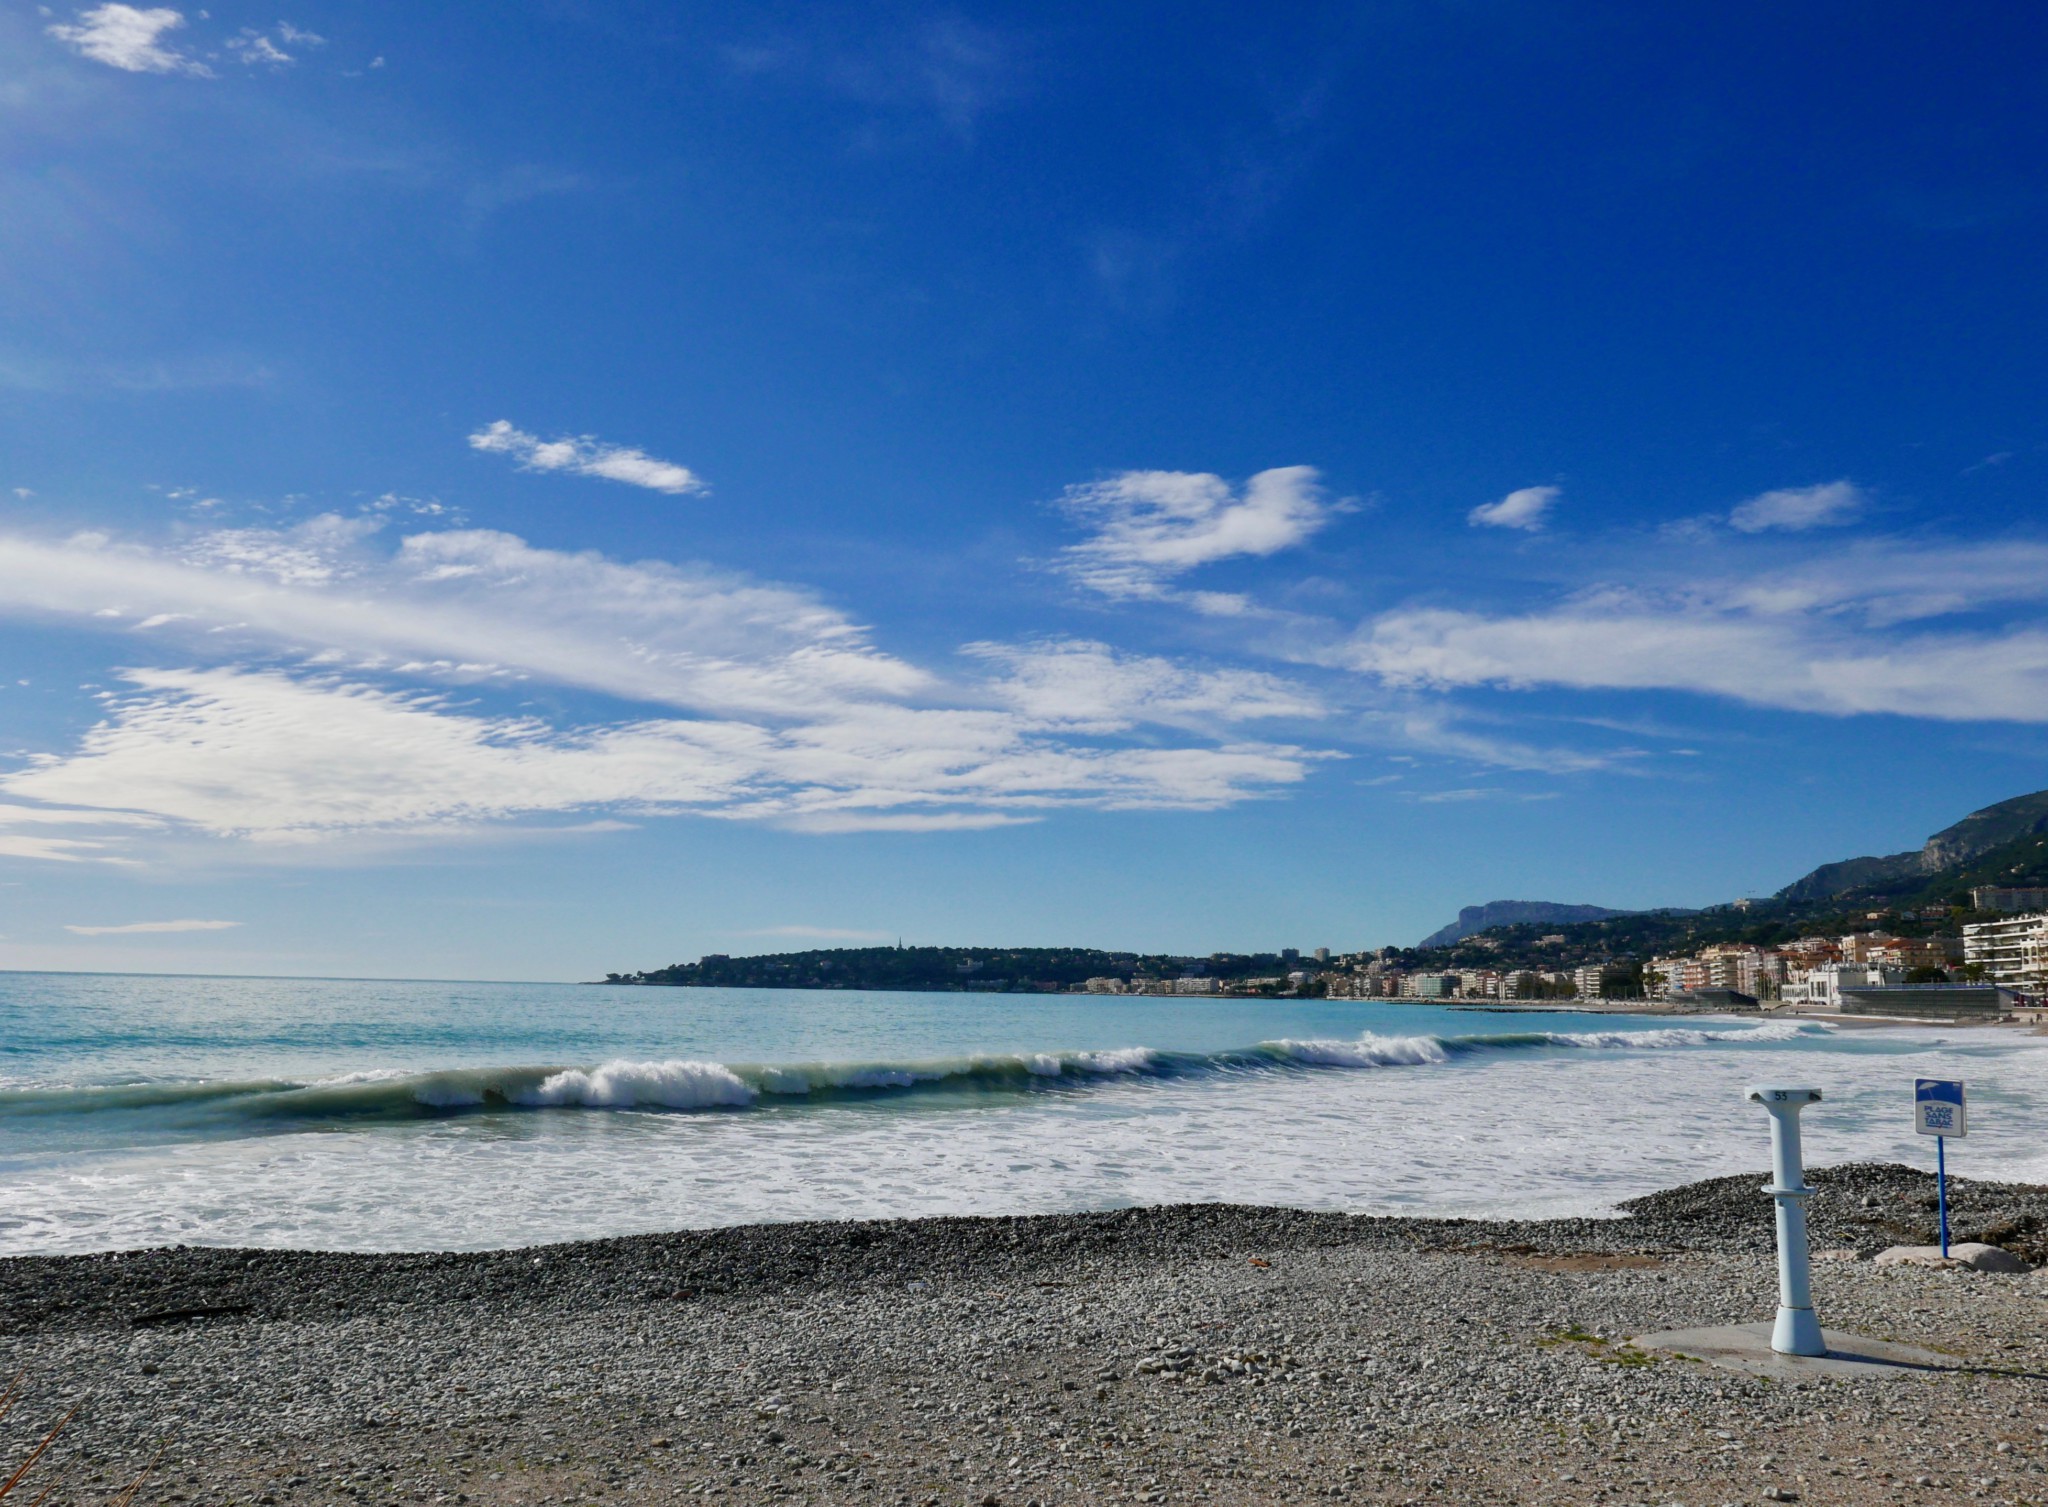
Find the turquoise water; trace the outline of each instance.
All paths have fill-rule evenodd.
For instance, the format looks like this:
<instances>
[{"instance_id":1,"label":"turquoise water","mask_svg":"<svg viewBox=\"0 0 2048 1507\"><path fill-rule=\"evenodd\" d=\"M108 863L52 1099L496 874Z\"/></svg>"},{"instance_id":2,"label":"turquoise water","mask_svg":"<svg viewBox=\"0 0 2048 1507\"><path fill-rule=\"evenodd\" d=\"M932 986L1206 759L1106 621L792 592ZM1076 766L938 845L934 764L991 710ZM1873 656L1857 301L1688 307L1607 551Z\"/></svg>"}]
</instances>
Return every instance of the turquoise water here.
<instances>
[{"instance_id":1,"label":"turquoise water","mask_svg":"<svg viewBox=\"0 0 2048 1507\"><path fill-rule=\"evenodd\" d=\"M616 988L545 985L0 974L0 1251L87 1249L178 1241L381 1248L473 1247L748 1220L1052 1209L1209 1197L1327 1207L1532 1212L1598 1208L1652 1187L1763 1163L1761 1115L1740 1103L1746 1081L1789 1077L1822 1083L1829 1102L1809 1116L1814 1159L1920 1154L1900 1101L1914 1076L1964 1076L1972 1085L1975 1166L2025 1171L2036 1156L2042 1041L2008 1031L1832 1030L1809 1023L1486 1012L1408 1003Z\"/></svg>"}]
</instances>

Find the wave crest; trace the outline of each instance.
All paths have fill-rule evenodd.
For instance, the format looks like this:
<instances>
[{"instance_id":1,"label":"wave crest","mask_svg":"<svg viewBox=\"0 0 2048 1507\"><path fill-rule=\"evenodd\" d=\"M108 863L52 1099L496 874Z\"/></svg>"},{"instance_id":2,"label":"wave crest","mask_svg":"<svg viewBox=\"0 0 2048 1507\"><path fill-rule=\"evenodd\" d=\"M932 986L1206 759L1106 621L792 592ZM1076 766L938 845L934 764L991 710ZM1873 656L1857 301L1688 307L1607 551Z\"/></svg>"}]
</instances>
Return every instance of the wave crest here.
<instances>
[{"instance_id":1,"label":"wave crest","mask_svg":"<svg viewBox=\"0 0 2048 1507\"><path fill-rule=\"evenodd\" d=\"M1828 1032L1816 1022L1769 1022L1750 1027L1395 1036L1366 1033L1352 1039L1267 1041L1252 1047L1204 1053L1139 1047L1021 1054L993 1054L903 1062L835 1062L750 1065L703 1060L611 1060L598 1065L458 1069L421 1073L374 1069L306 1083L272 1081L158 1082L0 1090L0 1118L126 1111L185 1125L237 1120L252 1123L388 1120L479 1111L555 1109L705 1111L747 1110L769 1099L815 1103L926 1091L1012 1094L1077 1089L1105 1079L1187 1079L1234 1074L1432 1068L1503 1054L1546 1050L1583 1051L1669 1050L1748 1043L1771 1044Z\"/></svg>"}]
</instances>

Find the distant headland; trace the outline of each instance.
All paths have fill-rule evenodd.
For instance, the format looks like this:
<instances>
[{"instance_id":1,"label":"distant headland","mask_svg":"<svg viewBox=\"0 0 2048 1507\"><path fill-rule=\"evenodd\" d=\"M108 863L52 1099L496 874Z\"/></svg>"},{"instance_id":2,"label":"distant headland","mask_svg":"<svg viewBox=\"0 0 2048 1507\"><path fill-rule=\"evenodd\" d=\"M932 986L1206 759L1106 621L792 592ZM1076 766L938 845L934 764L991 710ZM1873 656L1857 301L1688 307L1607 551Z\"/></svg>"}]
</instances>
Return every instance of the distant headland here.
<instances>
[{"instance_id":1,"label":"distant headland","mask_svg":"<svg viewBox=\"0 0 2048 1507\"><path fill-rule=\"evenodd\" d=\"M2019 911L2048 909L2048 790L2011 799L1974 812L1909 853L1828 863L1767 898L1741 899L1698 910L1620 910L1537 901L1496 901L1471 908L1417 946L1181 955L1064 947L879 946L736 956L717 954L640 972L606 974L611 985L1040 993L1072 992L1357 997L1406 993L1443 997L1644 999L1707 982L1757 993L1845 957L1834 938L1864 938L1853 964L1897 965L1901 975L1977 978L1960 945L1962 926Z\"/></svg>"}]
</instances>

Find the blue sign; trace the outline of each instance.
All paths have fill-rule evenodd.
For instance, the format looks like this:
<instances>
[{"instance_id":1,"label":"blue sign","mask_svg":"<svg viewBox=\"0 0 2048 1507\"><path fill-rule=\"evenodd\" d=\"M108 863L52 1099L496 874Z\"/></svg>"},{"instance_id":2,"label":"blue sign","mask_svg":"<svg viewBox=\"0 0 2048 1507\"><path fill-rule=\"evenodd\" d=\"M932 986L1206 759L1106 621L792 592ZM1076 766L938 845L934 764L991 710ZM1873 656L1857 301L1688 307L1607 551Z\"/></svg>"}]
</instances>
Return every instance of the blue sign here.
<instances>
[{"instance_id":1,"label":"blue sign","mask_svg":"<svg viewBox=\"0 0 2048 1507\"><path fill-rule=\"evenodd\" d=\"M1966 1115L1965 1086L1961 1080L1916 1080L1915 1089L1916 1132L1927 1135L1962 1137L1966 1135Z\"/></svg>"}]
</instances>

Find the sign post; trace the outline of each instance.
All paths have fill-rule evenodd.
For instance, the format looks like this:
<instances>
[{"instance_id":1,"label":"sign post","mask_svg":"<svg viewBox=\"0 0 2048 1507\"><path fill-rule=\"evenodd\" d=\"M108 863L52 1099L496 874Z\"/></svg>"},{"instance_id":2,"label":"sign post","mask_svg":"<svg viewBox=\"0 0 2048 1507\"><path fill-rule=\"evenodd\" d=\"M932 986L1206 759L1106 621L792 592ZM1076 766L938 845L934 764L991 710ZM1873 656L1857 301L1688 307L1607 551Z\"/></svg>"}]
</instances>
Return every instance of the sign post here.
<instances>
[{"instance_id":1,"label":"sign post","mask_svg":"<svg viewBox=\"0 0 2048 1507\"><path fill-rule=\"evenodd\" d=\"M1937 1175L1941 1257L1949 1256L1949 1227L1946 1194L1945 1143L1949 1136L1962 1137L1966 1136L1966 1099L1964 1082L1957 1080L1935 1080L1917 1079L1915 1085L1915 1127L1917 1133L1934 1136L1937 1140Z\"/></svg>"}]
</instances>

